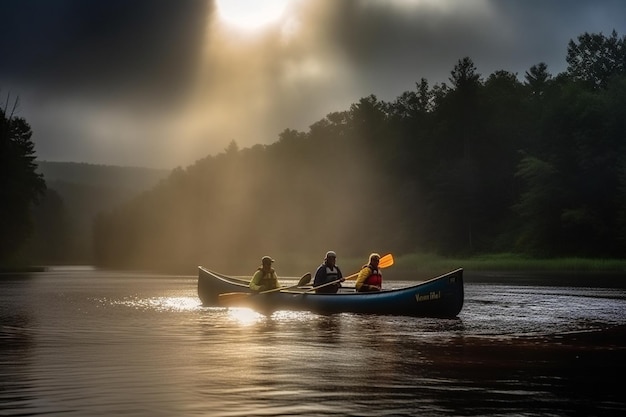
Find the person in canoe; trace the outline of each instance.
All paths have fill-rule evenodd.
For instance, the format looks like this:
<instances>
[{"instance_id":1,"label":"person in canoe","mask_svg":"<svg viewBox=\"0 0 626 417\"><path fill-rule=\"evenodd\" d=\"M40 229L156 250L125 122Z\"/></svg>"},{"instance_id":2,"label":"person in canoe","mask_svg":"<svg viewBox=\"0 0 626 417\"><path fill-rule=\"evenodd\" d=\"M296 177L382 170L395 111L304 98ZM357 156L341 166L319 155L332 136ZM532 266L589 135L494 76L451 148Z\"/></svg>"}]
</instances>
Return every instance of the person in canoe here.
<instances>
[{"instance_id":1,"label":"person in canoe","mask_svg":"<svg viewBox=\"0 0 626 417\"><path fill-rule=\"evenodd\" d=\"M359 273L359 274L355 283L356 292L369 292L380 291L382 288L382 274L378 267L380 259L380 255L376 253L372 253L369 257L368 264L364 265Z\"/></svg>"},{"instance_id":2,"label":"person in canoe","mask_svg":"<svg viewBox=\"0 0 626 417\"><path fill-rule=\"evenodd\" d=\"M249 288L253 291L260 292L274 289L279 287L278 279L275 270L271 267L274 260L269 256L263 256L261 260L261 265L255 272L249 284Z\"/></svg>"},{"instance_id":3,"label":"person in canoe","mask_svg":"<svg viewBox=\"0 0 626 417\"><path fill-rule=\"evenodd\" d=\"M315 287L331 282L339 280L337 283L325 286L314 291L317 293L336 293L341 286L341 282L344 281L342 272L336 264L336 253L333 251L328 251L325 256L324 261L317 269L315 275L313 285Z\"/></svg>"}]
</instances>

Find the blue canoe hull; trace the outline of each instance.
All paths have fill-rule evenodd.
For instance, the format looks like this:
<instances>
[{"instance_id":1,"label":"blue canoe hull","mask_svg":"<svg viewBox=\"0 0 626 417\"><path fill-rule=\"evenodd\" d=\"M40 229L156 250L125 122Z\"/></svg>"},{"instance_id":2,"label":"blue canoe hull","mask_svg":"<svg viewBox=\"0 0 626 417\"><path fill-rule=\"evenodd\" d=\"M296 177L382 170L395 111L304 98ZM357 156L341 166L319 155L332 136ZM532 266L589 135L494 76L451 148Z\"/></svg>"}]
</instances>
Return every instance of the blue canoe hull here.
<instances>
[{"instance_id":1,"label":"blue canoe hull","mask_svg":"<svg viewBox=\"0 0 626 417\"><path fill-rule=\"evenodd\" d=\"M358 293L354 292L330 294L303 293L303 290L284 291L245 297L241 298L237 305L249 307L262 312L281 310L291 310L310 311L322 314L353 313L452 318L460 313L464 300L463 269L458 269L432 279L409 287L372 293ZM247 281L224 275L199 267L198 286L198 295L204 306L220 306L219 294L234 292L250 293Z\"/></svg>"}]
</instances>

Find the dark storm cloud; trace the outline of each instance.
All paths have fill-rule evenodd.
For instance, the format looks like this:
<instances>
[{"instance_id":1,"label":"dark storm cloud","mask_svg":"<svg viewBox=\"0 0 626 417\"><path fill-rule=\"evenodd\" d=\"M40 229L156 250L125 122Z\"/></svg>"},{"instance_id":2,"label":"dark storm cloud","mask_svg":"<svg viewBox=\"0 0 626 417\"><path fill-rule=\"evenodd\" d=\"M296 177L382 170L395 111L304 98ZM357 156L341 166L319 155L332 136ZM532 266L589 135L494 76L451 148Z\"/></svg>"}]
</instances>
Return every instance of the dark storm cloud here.
<instances>
[{"instance_id":1,"label":"dark storm cloud","mask_svg":"<svg viewBox=\"0 0 626 417\"><path fill-rule=\"evenodd\" d=\"M346 110L361 98L372 94L390 102L425 78L432 84L447 82L454 65L465 56L471 57L483 78L498 70L512 71L520 80L531 66L544 61L554 76L566 69L567 42L586 32L609 34L614 28L621 37L626 33L626 1L613 0L292 0L286 17L275 26L252 36L222 26L211 0L0 0L0 95L20 95L20 115L27 119L33 128L37 152L41 159L171 167L190 164L210 153L221 152L233 138L242 147L276 141L279 132L287 128L304 130L331 112Z\"/></svg>"},{"instance_id":2,"label":"dark storm cloud","mask_svg":"<svg viewBox=\"0 0 626 417\"><path fill-rule=\"evenodd\" d=\"M626 25L626 2L621 1L515 0L395 2L365 2L350 0L339 2L329 29L335 42L339 43L365 82L372 85L374 91L385 94L386 99L413 87L405 82L412 77L416 83L423 77L432 82L446 82L452 69L459 59L468 56L475 62L480 73L485 77L497 70L506 70L517 74L521 80L525 71L535 64L546 62L554 75L566 69L567 42L586 32L601 32L608 34L615 28L623 36ZM387 88L382 87L380 80L387 79Z\"/></svg>"},{"instance_id":3,"label":"dark storm cloud","mask_svg":"<svg viewBox=\"0 0 626 417\"><path fill-rule=\"evenodd\" d=\"M517 1L508 0L502 1L491 0L496 15L503 18L505 25L503 29L515 34L514 40L509 51L509 55L518 56L525 61L536 63L543 61L551 63L555 72L563 72L566 68L565 58L567 51L567 45L570 40L576 40L578 36L586 32L593 33L602 33L609 35L614 28L622 35L626 34L626 3L620 0L592 1L575 0L569 1L563 0L543 1L539 0ZM498 36L497 32L493 35Z\"/></svg>"},{"instance_id":4,"label":"dark storm cloud","mask_svg":"<svg viewBox=\"0 0 626 417\"><path fill-rule=\"evenodd\" d=\"M0 67L0 80L33 87L50 93L83 96L122 96L128 98L156 94L172 95L184 89L189 70L197 58L207 13L206 2L183 2L164 0L118 0L96 1L70 0L28 0L14 1L2 0L0 4L0 16L4 17L0 26L0 55L3 63Z\"/></svg>"}]
</instances>

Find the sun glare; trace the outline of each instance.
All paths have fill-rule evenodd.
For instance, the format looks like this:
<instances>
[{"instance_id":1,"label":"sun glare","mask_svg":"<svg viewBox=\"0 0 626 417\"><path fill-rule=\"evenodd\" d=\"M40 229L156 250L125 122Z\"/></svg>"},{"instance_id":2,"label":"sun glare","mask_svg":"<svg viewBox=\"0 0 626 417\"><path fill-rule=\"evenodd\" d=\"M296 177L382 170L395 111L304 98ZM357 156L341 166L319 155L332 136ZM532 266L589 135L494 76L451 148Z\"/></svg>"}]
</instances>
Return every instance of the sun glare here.
<instances>
[{"instance_id":1,"label":"sun glare","mask_svg":"<svg viewBox=\"0 0 626 417\"><path fill-rule=\"evenodd\" d=\"M240 324L244 326L251 326L258 322L262 320L265 316L247 308L229 308L228 313L229 317Z\"/></svg>"},{"instance_id":2,"label":"sun glare","mask_svg":"<svg viewBox=\"0 0 626 417\"><path fill-rule=\"evenodd\" d=\"M277 21L281 18L289 1L288 0L216 0L217 13L222 20L227 23L240 29L252 30Z\"/></svg>"}]
</instances>

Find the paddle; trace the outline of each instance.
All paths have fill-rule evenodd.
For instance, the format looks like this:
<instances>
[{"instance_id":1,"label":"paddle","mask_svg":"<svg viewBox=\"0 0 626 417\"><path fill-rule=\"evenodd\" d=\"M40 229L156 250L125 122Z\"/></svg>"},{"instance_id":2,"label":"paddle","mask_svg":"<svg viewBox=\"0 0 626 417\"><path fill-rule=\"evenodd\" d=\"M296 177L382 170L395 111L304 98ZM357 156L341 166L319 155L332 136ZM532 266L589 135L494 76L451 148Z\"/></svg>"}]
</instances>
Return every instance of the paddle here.
<instances>
[{"instance_id":1,"label":"paddle","mask_svg":"<svg viewBox=\"0 0 626 417\"><path fill-rule=\"evenodd\" d=\"M378 267L382 269L393 265L394 261L392 254L387 254L380 258ZM336 284L342 281L341 278L337 280L331 281L321 285L314 287L303 292L303 294L314 291L321 288L331 285ZM357 278L360 272L358 272L344 278L344 280L352 280Z\"/></svg>"},{"instance_id":2,"label":"paddle","mask_svg":"<svg viewBox=\"0 0 626 417\"><path fill-rule=\"evenodd\" d=\"M308 289L301 294L303 294L308 293L327 286L331 285L336 284L342 281L343 280L339 279L337 280L331 281L321 285Z\"/></svg>"},{"instance_id":3,"label":"paddle","mask_svg":"<svg viewBox=\"0 0 626 417\"><path fill-rule=\"evenodd\" d=\"M238 292L222 293L218 295L218 302L221 304L230 304L234 303L239 302L243 299L248 297L252 295L262 294L266 294L308 285L311 279L311 273L306 273L300 278L299 282L295 285L277 288L256 293L242 292Z\"/></svg>"},{"instance_id":4,"label":"paddle","mask_svg":"<svg viewBox=\"0 0 626 417\"><path fill-rule=\"evenodd\" d=\"M389 253L382 257L378 263L378 267L382 269L382 268L386 268L393 265L393 255ZM303 294L317 290L319 288L323 288L329 285L337 284L337 283L342 281L339 279L337 280L328 282L324 284L309 289L303 292ZM360 271L355 273L344 278L344 281L355 279L359 276Z\"/></svg>"}]
</instances>

